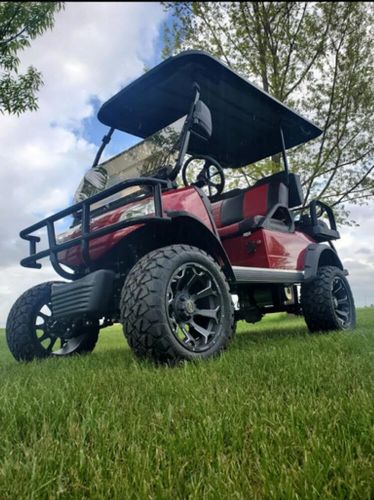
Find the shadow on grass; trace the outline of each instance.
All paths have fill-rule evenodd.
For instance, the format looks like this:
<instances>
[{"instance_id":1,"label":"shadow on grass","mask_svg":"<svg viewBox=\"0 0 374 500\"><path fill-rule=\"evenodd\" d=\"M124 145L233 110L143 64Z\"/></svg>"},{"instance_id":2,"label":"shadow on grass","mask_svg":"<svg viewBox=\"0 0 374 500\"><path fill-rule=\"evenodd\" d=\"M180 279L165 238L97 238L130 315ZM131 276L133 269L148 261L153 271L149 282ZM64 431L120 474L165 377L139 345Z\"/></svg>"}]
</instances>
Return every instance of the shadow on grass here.
<instances>
[{"instance_id":1,"label":"shadow on grass","mask_svg":"<svg viewBox=\"0 0 374 500\"><path fill-rule=\"evenodd\" d=\"M241 350L257 344L258 345L295 338L301 340L310 338L305 324L297 319L291 319L285 315L273 316L268 315L262 322L255 324L249 324L241 321L238 326L238 331L228 351L235 350ZM79 356L73 356L77 363L85 362L91 365L92 369L104 368L109 370L119 368L126 370L132 370L150 368L159 369L168 365L158 365L146 360L139 360L132 352L123 338L122 332L113 331L109 332L108 343L104 337L99 341L96 350L91 354L82 356L84 359L79 360ZM56 366L64 367L65 361L69 362L70 357L35 361L35 363L48 364L52 363ZM3 367L20 366L10 355L4 356ZM5 343L1 347L7 350ZM104 332L100 335L106 336Z\"/></svg>"},{"instance_id":2,"label":"shadow on grass","mask_svg":"<svg viewBox=\"0 0 374 500\"><path fill-rule=\"evenodd\" d=\"M153 362L149 360L140 360L134 355L128 346L120 345L116 346L113 342L110 346L104 344L102 348L98 347L93 353L80 356L50 358L47 360L36 360L30 364L31 366L40 363L41 365L54 363L57 366L63 367L67 361L74 359L79 363L84 362L88 368L95 371L99 370L123 369L124 371L149 370L175 369L184 367L184 362L175 365L159 364ZM239 326L239 330L234 339L227 352L238 350L249 349L255 345L259 346L263 345L266 350L266 343L271 343L275 341L284 341L296 339L302 342L312 340L314 335L309 334L306 325L299 321L291 322L286 320L282 317L277 320L272 319L253 325L242 322ZM20 365L9 356L2 368ZM27 366L30 363L20 363ZM79 360L80 357L85 359ZM212 357L211 361L215 362Z\"/></svg>"},{"instance_id":3,"label":"shadow on grass","mask_svg":"<svg viewBox=\"0 0 374 500\"><path fill-rule=\"evenodd\" d=\"M275 324L275 322L271 321L267 330L266 325L262 324L258 327L247 324L245 326L246 330L243 332L243 325L240 332L236 336L228 351L233 350L241 350L247 346L255 344L259 345L274 341L285 340L293 338L303 340L311 338L305 325L295 324L296 325L279 324ZM139 367L142 368L150 368L157 369L168 368L168 365L154 363L148 360L141 360L135 357L130 349L121 349L113 346L104 350L95 352L95 358L104 363L107 358L109 366L115 366L124 365L126 369ZM181 367L184 363L175 365L173 368Z\"/></svg>"},{"instance_id":4,"label":"shadow on grass","mask_svg":"<svg viewBox=\"0 0 374 500\"><path fill-rule=\"evenodd\" d=\"M268 329L252 327L248 325L246 330L238 333L232 346L235 348L240 348L250 344L263 344L272 341L286 340L293 338L305 339L310 338L306 325L284 325L280 324L275 327L271 324Z\"/></svg>"}]
</instances>

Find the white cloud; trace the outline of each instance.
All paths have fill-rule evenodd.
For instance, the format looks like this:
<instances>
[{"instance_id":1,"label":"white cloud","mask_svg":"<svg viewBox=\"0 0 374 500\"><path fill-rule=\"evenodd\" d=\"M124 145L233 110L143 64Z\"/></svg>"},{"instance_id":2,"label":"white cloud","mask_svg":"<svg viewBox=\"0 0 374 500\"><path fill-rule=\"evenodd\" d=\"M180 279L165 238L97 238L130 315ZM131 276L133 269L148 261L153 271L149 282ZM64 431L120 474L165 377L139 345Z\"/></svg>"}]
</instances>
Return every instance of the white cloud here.
<instances>
[{"instance_id":1,"label":"white cloud","mask_svg":"<svg viewBox=\"0 0 374 500\"><path fill-rule=\"evenodd\" d=\"M359 223L360 227L346 227L340 228L341 239L336 242L336 246L340 257L344 265L349 271L348 279L351 285L356 304L360 306L374 304L374 261L373 257L374 241L374 206L372 202L369 206L355 206L351 207L351 218Z\"/></svg>"},{"instance_id":2,"label":"white cloud","mask_svg":"<svg viewBox=\"0 0 374 500\"><path fill-rule=\"evenodd\" d=\"M49 214L67 206L83 173L93 161L97 147L80 136L83 129L83 120L93 115L92 99L105 100L127 83L142 73L144 68L155 55L155 46L164 15L161 5L156 3L67 2L65 10L57 15L54 29L33 41L31 47L20 56L24 67L33 64L43 73L44 85L39 94L39 110L34 113L27 113L18 118L13 116L0 116L0 134L2 138L0 152L0 225L1 229L0 250L2 281L0 289L0 326L4 324L9 308L21 292L36 283L57 277L46 261L45 268L40 271L21 268L17 262L28 253L27 243L18 238L19 231Z\"/></svg>"}]
</instances>

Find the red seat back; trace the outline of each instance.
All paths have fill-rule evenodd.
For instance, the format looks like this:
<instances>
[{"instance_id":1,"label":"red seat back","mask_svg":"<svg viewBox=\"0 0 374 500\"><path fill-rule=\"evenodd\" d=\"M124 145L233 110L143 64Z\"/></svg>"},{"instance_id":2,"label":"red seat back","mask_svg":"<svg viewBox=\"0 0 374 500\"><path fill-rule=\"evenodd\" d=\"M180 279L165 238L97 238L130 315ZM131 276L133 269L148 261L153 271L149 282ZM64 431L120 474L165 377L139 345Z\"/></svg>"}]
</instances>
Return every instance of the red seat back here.
<instances>
[{"instance_id":1,"label":"red seat back","mask_svg":"<svg viewBox=\"0 0 374 500\"><path fill-rule=\"evenodd\" d=\"M218 228L230 225L236 222L256 216L265 216L271 208L280 203L287 206L287 196L288 194L286 186L282 183L272 184L269 183L251 187L234 197L218 201L212 204L212 209L213 217Z\"/></svg>"}]
</instances>

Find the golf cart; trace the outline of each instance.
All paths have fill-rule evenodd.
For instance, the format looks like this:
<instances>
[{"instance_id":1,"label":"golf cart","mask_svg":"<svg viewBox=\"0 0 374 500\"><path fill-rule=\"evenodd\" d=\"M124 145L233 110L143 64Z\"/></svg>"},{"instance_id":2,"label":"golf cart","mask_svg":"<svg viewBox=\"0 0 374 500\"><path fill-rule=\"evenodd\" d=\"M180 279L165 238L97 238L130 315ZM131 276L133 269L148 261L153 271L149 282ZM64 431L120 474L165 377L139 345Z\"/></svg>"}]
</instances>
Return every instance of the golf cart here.
<instances>
[{"instance_id":1,"label":"golf cart","mask_svg":"<svg viewBox=\"0 0 374 500\"><path fill-rule=\"evenodd\" d=\"M21 360L90 352L94 349L100 329L117 322L121 322L130 347L138 357L166 363L211 357L226 348L235 331L235 321L257 322L267 313L283 311L302 313L310 332L351 329L355 326L354 302L344 269L332 242L339 237L333 211L318 199L305 206L299 176L289 171L286 150L314 139L322 132L318 127L264 92L206 53L198 51L188 51L168 59L140 77L102 105L98 119L110 128L97 155L93 166L83 180L75 197L76 204L23 230L19 236L29 242L29 255L20 262L24 267L41 268L39 260L48 256L57 273L67 281L43 283L27 291L16 301L9 315L6 330L9 348L16 359ZM249 187L224 190L227 169L236 169L281 153L283 169L259 180ZM117 156L99 165L100 154L116 128L144 140ZM41 230L47 233L47 248L39 249ZM70 216L73 220L60 235L56 232Z\"/></svg>"}]
</instances>

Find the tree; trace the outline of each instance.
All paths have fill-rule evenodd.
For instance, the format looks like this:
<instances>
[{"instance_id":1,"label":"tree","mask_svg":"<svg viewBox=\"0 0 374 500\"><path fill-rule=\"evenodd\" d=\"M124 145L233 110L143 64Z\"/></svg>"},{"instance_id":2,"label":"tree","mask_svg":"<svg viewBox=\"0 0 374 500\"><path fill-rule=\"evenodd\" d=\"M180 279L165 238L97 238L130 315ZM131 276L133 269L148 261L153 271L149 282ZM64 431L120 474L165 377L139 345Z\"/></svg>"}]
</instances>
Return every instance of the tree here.
<instances>
[{"instance_id":1,"label":"tree","mask_svg":"<svg viewBox=\"0 0 374 500\"><path fill-rule=\"evenodd\" d=\"M340 216L348 215L343 203L366 203L374 194L373 164L374 158L373 134L374 130L373 41L373 3L360 2L164 2L165 9L172 14L173 21L165 26L164 57L189 48L203 49L220 58L228 65L278 99L308 117L323 129L323 135L310 143L290 151L291 166L301 175L306 196L305 206L314 196L334 206L339 206ZM276 157L244 169L240 172L249 183L260 175L266 175L279 168L280 157Z\"/></svg>"},{"instance_id":2,"label":"tree","mask_svg":"<svg viewBox=\"0 0 374 500\"><path fill-rule=\"evenodd\" d=\"M20 60L17 53L30 46L30 41L54 26L54 15L63 8L63 2L0 2L0 112L18 115L28 110L37 110L37 93L42 83L42 74L31 65L22 75L18 71Z\"/></svg>"}]
</instances>

